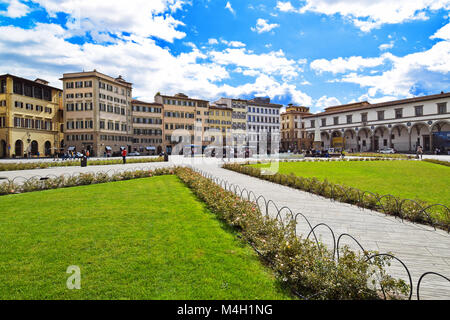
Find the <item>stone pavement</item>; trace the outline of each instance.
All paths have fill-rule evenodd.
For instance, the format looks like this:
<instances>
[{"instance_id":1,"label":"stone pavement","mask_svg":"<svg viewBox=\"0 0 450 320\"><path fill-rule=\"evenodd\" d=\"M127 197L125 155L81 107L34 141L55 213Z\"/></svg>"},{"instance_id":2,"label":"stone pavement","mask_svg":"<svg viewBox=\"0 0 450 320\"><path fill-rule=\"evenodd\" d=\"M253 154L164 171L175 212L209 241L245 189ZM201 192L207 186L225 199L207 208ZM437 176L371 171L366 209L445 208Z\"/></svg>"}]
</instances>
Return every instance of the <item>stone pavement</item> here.
<instances>
[{"instance_id":1,"label":"stone pavement","mask_svg":"<svg viewBox=\"0 0 450 320\"><path fill-rule=\"evenodd\" d=\"M450 235L442 230L435 230L431 227L415 224L388 216L380 213L333 201L301 191L223 169L213 165L206 165L194 164L193 167L225 180L255 193L256 196L262 195L268 200L273 200L279 208L287 205L295 214L300 213L305 215L313 227L321 223L326 223L334 232L337 239L342 234L351 234L367 250L373 250L382 253L391 253L405 263L411 274L415 299L419 278L426 272L436 272L450 278ZM450 299L450 283L440 278L430 275L421 282L420 299ZM332 248L334 242L330 231L324 227L316 228L316 234L321 237L323 242ZM390 269L393 275L408 280L407 273L400 263L395 261ZM310 228L299 218L297 232L305 237L309 234ZM360 249L349 237L343 237L341 245L346 245L355 250ZM275 215L276 209L271 207L271 216Z\"/></svg>"},{"instance_id":2,"label":"stone pavement","mask_svg":"<svg viewBox=\"0 0 450 320\"><path fill-rule=\"evenodd\" d=\"M436 272L450 278L450 235L444 231L421 225L415 224L368 210L362 210L354 206L336 202L294 189L233 172L220 168L224 160L175 157L171 157L171 161L167 163L155 163L102 166L53 168L36 170L5 172L0 172L0 177L11 179L18 177L29 178L36 175L40 176L112 171L117 170L125 170L146 169L171 166L191 166L246 189L274 201L279 208L287 206L295 213L301 213L305 215L313 226L324 222L333 229L336 239L342 234L349 234L359 241L366 250L374 250L383 253L391 252L406 264L411 274L413 282L414 298L416 294L418 279L426 272ZM420 293L422 299L450 299L450 283L432 275L423 280ZM315 232L331 249L334 243L330 231L323 227L318 227ZM407 274L404 268L398 262L394 262L389 271L394 275L407 280ZM298 234L306 237L311 230L300 218L298 224ZM346 236L342 241L342 245L348 245L353 249L358 250L357 245ZM274 214L275 210L273 206L270 214Z\"/></svg>"}]
</instances>

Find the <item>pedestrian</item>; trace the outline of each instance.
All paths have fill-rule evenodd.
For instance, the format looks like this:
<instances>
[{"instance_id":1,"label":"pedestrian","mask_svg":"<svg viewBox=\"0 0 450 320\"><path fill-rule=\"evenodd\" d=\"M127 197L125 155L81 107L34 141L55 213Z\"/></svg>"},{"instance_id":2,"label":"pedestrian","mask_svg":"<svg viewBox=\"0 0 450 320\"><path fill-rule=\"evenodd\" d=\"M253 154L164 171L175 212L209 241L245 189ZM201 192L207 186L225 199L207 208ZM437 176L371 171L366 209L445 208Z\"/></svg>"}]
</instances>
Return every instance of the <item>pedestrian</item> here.
<instances>
[{"instance_id":1,"label":"pedestrian","mask_svg":"<svg viewBox=\"0 0 450 320\"><path fill-rule=\"evenodd\" d=\"M86 152L86 157L89 158L90 157L90 153L88 149Z\"/></svg>"},{"instance_id":2,"label":"pedestrian","mask_svg":"<svg viewBox=\"0 0 450 320\"><path fill-rule=\"evenodd\" d=\"M418 159L421 159L422 161L423 157L423 150L422 146L419 145L417 149L417 155Z\"/></svg>"},{"instance_id":3,"label":"pedestrian","mask_svg":"<svg viewBox=\"0 0 450 320\"><path fill-rule=\"evenodd\" d=\"M127 164L126 163L127 152L126 149L123 149L122 152L123 164Z\"/></svg>"}]
</instances>

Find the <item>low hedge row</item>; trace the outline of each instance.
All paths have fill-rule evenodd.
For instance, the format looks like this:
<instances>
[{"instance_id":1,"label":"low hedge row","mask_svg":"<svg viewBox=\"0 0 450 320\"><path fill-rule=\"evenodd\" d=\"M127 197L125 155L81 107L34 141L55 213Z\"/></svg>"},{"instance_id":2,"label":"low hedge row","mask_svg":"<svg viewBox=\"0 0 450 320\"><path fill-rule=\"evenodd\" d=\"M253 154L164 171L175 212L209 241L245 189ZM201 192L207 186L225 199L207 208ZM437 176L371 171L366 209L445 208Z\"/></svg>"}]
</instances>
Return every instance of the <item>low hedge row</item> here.
<instances>
[{"instance_id":1,"label":"low hedge row","mask_svg":"<svg viewBox=\"0 0 450 320\"><path fill-rule=\"evenodd\" d=\"M0 183L0 196L5 195L23 193L39 191L62 188L96 184L135 179L152 177L153 176L167 175L174 174L174 169L170 168L163 168L147 171L143 170L129 171L109 175L106 173L88 173L70 177L62 176L55 178L51 178L44 180L33 178L26 181L22 184L7 182Z\"/></svg>"},{"instance_id":2,"label":"low hedge row","mask_svg":"<svg viewBox=\"0 0 450 320\"><path fill-rule=\"evenodd\" d=\"M14 171L23 170L42 169L54 167L65 167L80 166L80 160L68 160L64 161L44 162L17 163L0 163L0 171ZM116 159L114 160L89 160L88 163L89 166L112 165L123 164L122 159ZM127 164L140 163L146 163L163 162L165 158L161 157L156 158L127 159Z\"/></svg>"},{"instance_id":3,"label":"low hedge row","mask_svg":"<svg viewBox=\"0 0 450 320\"><path fill-rule=\"evenodd\" d=\"M293 174L287 175L278 173L272 174L264 174L260 168L256 168L240 164L225 164L223 168L251 176L311 193L341 202L352 204L364 208L379 211L391 215L400 217L418 223L427 224L450 231L450 213L449 208L441 205L430 205L423 201L419 200L400 199L391 195L382 196L377 194L343 185L335 184L326 180L322 181L316 178L310 178L300 177Z\"/></svg>"},{"instance_id":4,"label":"low hedge row","mask_svg":"<svg viewBox=\"0 0 450 320\"><path fill-rule=\"evenodd\" d=\"M413 159L416 157L411 155L397 154L389 154L373 153L367 152L369 153L350 153L346 152L345 154L346 156L359 157L366 157L373 158L371 157L381 158L400 159Z\"/></svg>"},{"instance_id":5,"label":"low hedge row","mask_svg":"<svg viewBox=\"0 0 450 320\"><path fill-rule=\"evenodd\" d=\"M385 272L385 267L390 264L390 258L384 256L375 258L369 262L364 254L357 254L346 247L341 248L338 262L334 257L334 252L328 250L325 246L297 236L295 232L295 222L281 222L263 215L256 204L242 199L231 192L226 191L212 181L189 169L178 169L176 173L202 201L206 203L209 209L221 219L233 227L241 234L243 239L249 242L261 256L276 273L280 281L300 297L310 299L354 299L358 300L369 299L381 299L380 292L375 288L373 279L378 275L379 282L388 298L395 298L404 297L409 291L409 286L402 280L398 280L391 277Z\"/></svg>"},{"instance_id":6,"label":"low hedge row","mask_svg":"<svg viewBox=\"0 0 450 320\"><path fill-rule=\"evenodd\" d=\"M445 166L450 167L450 162L448 161L444 161L432 159L424 159L423 161L436 164Z\"/></svg>"}]
</instances>

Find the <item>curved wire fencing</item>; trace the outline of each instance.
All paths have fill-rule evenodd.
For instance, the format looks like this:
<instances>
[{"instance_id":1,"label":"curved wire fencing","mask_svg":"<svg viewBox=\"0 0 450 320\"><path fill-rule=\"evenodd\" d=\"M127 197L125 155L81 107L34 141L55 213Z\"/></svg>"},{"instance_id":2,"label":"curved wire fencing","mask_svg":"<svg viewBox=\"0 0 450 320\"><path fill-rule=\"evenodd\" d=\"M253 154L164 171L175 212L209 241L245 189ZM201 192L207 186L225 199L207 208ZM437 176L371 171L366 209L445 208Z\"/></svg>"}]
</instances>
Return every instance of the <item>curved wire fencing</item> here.
<instances>
[{"instance_id":1,"label":"curved wire fencing","mask_svg":"<svg viewBox=\"0 0 450 320\"><path fill-rule=\"evenodd\" d=\"M321 243L326 244L328 248L332 248L332 252L336 260L339 261L341 250L345 245L356 251L363 252L368 262L379 257L390 257L396 264L391 266L390 271L398 277L403 279L409 285L410 291L408 297L409 300L415 298L419 300L423 297L434 299L439 298L445 298L450 299L450 279L441 273L431 271L421 272L417 282L414 282L412 273L406 263L391 253L380 253L369 255L368 251L363 246L354 236L346 233L338 234L326 223L313 224L303 213L292 211L289 207L283 206L278 206L274 201L236 184L231 183L226 180L194 167L189 167L194 171L218 185L227 191L231 192L243 199L254 203L259 207L262 213L268 217L273 218L284 224L294 222L296 226L296 231L307 239L312 239L316 244L318 248L322 248ZM434 281L428 281L433 275Z\"/></svg>"}]
</instances>

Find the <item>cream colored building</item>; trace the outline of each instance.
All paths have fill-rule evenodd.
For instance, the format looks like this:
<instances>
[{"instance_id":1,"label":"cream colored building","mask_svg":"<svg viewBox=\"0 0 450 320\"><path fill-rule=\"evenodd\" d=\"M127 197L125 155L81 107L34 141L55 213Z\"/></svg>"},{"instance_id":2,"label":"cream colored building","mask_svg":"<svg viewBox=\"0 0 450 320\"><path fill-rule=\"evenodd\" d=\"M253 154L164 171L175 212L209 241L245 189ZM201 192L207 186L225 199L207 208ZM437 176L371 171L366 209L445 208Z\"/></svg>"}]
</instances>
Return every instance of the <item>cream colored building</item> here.
<instances>
[{"instance_id":1,"label":"cream colored building","mask_svg":"<svg viewBox=\"0 0 450 320\"><path fill-rule=\"evenodd\" d=\"M303 117L311 114L308 107L299 106L295 106L291 104L286 109L286 111L281 114L281 149L284 151L290 151L294 152L303 150L307 150L311 148L313 143L312 139L308 138L305 129L305 124L303 120Z\"/></svg>"},{"instance_id":2,"label":"cream colored building","mask_svg":"<svg viewBox=\"0 0 450 320\"><path fill-rule=\"evenodd\" d=\"M226 146L227 142L227 135L231 135L232 129L233 117L232 119L233 109L229 108L225 105L210 105L209 110L209 129L212 130L218 131L222 133L222 145ZM215 139L215 137L211 137L211 139Z\"/></svg>"},{"instance_id":3,"label":"cream colored building","mask_svg":"<svg viewBox=\"0 0 450 320\"><path fill-rule=\"evenodd\" d=\"M50 156L59 152L62 137L60 133L62 118L62 90L49 86L47 81L40 79L33 81L8 74L0 76L0 158L19 157L25 157Z\"/></svg>"},{"instance_id":4,"label":"cream colored building","mask_svg":"<svg viewBox=\"0 0 450 320\"><path fill-rule=\"evenodd\" d=\"M155 96L155 103L163 105L164 114L163 121L163 140L165 151L172 154L173 148L181 142L186 146L190 146L194 145L200 147L205 146L204 134L208 129L209 101L190 98L184 94L180 93L173 96L166 96L159 93Z\"/></svg>"},{"instance_id":5,"label":"cream colored building","mask_svg":"<svg viewBox=\"0 0 450 320\"><path fill-rule=\"evenodd\" d=\"M159 154L163 151L163 104L143 102L144 101L132 100L132 112L133 134L133 143L132 147L133 151L148 155Z\"/></svg>"},{"instance_id":6,"label":"cream colored building","mask_svg":"<svg viewBox=\"0 0 450 320\"><path fill-rule=\"evenodd\" d=\"M131 153L133 140L131 103L132 97L132 84L124 80L121 76L114 78L94 70L90 72L67 73L63 75L64 95L65 150L80 152L84 150L89 150L92 156L110 155L120 152L121 148L125 148Z\"/></svg>"}]
</instances>

